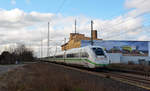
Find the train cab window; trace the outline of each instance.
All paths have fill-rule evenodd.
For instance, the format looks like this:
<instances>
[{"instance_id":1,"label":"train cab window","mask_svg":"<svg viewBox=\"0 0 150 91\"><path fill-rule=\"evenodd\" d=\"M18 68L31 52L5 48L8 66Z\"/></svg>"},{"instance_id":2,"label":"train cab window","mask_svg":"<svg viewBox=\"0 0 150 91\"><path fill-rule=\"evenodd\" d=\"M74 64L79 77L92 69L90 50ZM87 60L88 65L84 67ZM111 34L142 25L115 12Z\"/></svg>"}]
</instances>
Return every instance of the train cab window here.
<instances>
[{"instance_id":1,"label":"train cab window","mask_svg":"<svg viewBox=\"0 0 150 91\"><path fill-rule=\"evenodd\" d=\"M104 55L104 51L100 48L92 48L94 52L97 56L101 56Z\"/></svg>"}]
</instances>

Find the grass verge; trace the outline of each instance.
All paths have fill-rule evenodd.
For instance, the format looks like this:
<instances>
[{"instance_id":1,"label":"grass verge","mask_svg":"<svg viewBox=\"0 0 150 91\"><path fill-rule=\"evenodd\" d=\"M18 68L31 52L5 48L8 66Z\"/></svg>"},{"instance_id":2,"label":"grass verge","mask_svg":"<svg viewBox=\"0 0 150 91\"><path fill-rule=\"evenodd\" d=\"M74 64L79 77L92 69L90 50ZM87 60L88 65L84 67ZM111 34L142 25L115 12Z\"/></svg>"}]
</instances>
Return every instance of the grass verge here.
<instances>
[{"instance_id":1,"label":"grass verge","mask_svg":"<svg viewBox=\"0 0 150 91\"><path fill-rule=\"evenodd\" d=\"M92 80L89 81L88 77L87 79L86 79L75 77L70 76L70 74L74 74L73 72L71 73L66 72L65 70L63 71L61 71L56 68L51 67L49 64L43 63L34 63L36 64L32 64L26 65L22 67L16 69L5 74L0 77L0 91L116 91L116 90L110 87L111 88L107 88L107 86L101 85L97 86L97 85L96 81Z\"/></svg>"}]
</instances>

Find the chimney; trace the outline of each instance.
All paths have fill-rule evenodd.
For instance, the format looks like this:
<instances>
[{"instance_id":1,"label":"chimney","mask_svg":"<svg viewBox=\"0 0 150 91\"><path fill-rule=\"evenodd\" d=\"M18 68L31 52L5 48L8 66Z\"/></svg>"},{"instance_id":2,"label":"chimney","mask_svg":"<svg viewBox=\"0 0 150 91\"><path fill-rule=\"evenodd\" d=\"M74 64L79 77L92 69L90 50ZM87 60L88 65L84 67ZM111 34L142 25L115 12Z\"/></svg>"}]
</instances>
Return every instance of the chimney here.
<instances>
[{"instance_id":1,"label":"chimney","mask_svg":"<svg viewBox=\"0 0 150 91\"><path fill-rule=\"evenodd\" d=\"M94 41L96 38L97 40L97 30L93 30L93 34L92 32L93 36Z\"/></svg>"},{"instance_id":2,"label":"chimney","mask_svg":"<svg viewBox=\"0 0 150 91\"><path fill-rule=\"evenodd\" d=\"M70 33L70 40L72 40L74 35L76 34L74 33Z\"/></svg>"}]
</instances>

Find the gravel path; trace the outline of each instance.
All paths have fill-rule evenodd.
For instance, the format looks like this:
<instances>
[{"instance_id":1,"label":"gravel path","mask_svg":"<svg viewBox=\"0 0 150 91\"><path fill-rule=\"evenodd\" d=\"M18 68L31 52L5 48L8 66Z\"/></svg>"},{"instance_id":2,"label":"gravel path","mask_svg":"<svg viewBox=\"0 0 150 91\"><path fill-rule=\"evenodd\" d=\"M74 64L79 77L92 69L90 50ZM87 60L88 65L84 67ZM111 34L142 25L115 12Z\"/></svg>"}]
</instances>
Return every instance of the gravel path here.
<instances>
[{"instance_id":1,"label":"gravel path","mask_svg":"<svg viewBox=\"0 0 150 91\"><path fill-rule=\"evenodd\" d=\"M24 65L25 64L21 64L17 65L0 65L0 75L1 75L7 72L16 68Z\"/></svg>"}]
</instances>

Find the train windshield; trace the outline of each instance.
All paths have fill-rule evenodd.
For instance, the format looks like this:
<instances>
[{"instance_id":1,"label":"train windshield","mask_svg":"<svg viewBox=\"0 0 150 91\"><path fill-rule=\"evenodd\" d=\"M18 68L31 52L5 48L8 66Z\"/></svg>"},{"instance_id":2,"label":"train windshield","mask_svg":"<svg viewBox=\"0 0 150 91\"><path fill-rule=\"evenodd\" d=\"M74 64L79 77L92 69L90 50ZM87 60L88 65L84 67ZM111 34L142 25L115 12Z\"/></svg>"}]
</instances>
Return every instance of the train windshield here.
<instances>
[{"instance_id":1,"label":"train windshield","mask_svg":"<svg viewBox=\"0 0 150 91\"><path fill-rule=\"evenodd\" d=\"M104 50L103 52L102 48L92 48L96 55L99 56L103 56L104 54Z\"/></svg>"}]
</instances>

